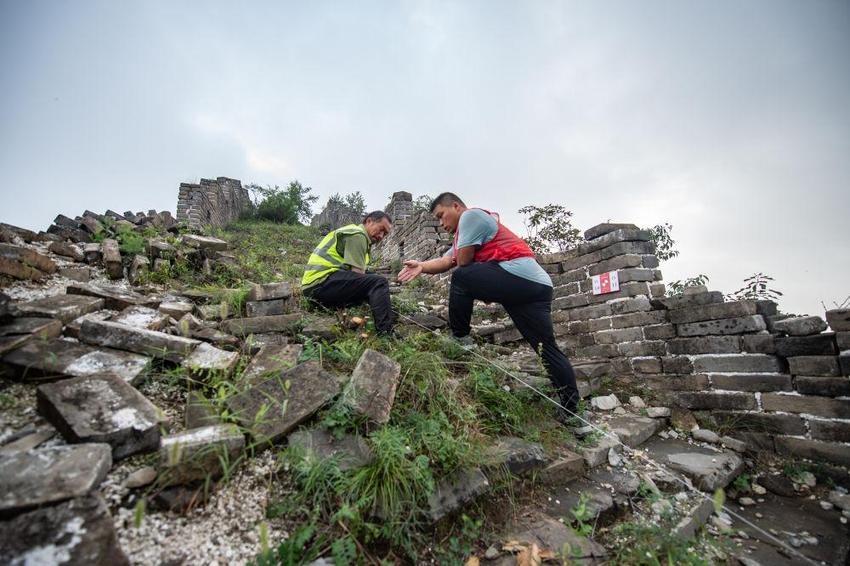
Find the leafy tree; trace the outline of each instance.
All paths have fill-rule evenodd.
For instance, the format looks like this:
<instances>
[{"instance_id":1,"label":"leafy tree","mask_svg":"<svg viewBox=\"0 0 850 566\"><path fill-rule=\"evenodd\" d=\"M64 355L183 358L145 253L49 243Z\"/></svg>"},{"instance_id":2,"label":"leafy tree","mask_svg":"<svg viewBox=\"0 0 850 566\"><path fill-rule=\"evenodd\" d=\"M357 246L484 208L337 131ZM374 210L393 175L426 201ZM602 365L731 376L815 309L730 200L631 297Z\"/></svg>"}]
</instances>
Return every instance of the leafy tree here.
<instances>
[{"instance_id":1,"label":"leafy tree","mask_svg":"<svg viewBox=\"0 0 850 566\"><path fill-rule=\"evenodd\" d=\"M771 287L774 278L761 272L759 272L749 277L744 279L742 288L726 296L727 300L742 300L742 299L778 301L783 293Z\"/></svg>"},{"instance_id":2,"label":"leafy tree","mask_svg":"<svg viewBox=\"0 0 850 566\"><path fill-rule=\"evenodd\" d=\"M548 204L542 207L530 205L519 209L519 213L528 216L524 221L527 231L526 241L536 254L540 254L556 252L563 252L573 248L584 240L580 231L572 225L571 220L573 213L561 205Z\"/></svg>"},{"instance_id":3,"label":"leafy tree","mask_svg":"<svg viewBox=\"0 0 850 566\"><path fill-rule=\"evenodd\" d=\"M674 249L675 242L671 236L673 225L666 223L657 225L650 229L650 239L655 245L656 250L655 255L661 262L675 257L679 255L679 251Z\"/></svg>"},{"instance_id":4,"label":"leafy tree","mask_svg":"<svg viewBox=\"0 0 850 566\"><path fill-rule=\"evenodd\" d=\"M344 198L344 204L355 214L360 217L364 216L366 212L366 206L364 197L360 191L356 191L346 195Z\"/></svg>"},{"instance_id":5,"label":"leafy tree","mask_svg":"<svg viewBox=\"0 0 850 566\"><path fill-rule=\"evenodd\" d=\"M312 188L302 186L299 181L293 180L284 190L275 184L274 188L269 185L265 187L255 184L246 185L246 187L253 195L256 207L256 214L258 218L289 224L296 224L308 221L312 213L311 205L318 200L318 196L311 194Z\"/></svg>"}]
</instances>

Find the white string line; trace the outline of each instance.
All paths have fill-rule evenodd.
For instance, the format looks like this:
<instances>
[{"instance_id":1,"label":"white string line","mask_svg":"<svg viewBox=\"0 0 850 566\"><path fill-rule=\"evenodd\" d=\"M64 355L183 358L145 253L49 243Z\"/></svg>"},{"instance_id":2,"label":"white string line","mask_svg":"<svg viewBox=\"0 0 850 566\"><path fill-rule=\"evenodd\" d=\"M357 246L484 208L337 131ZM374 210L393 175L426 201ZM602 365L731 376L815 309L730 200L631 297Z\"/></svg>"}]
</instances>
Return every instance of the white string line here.
<instances>
[{"instance_id":1,"label":"white string line","mask_svg":"<svg viewBox=\"0 0 850 566\"><path fill-rule=\"evenodd\" d=\"M579 415L568 409L541 391L512 373L512 372L472 349L465 350L480 358L485 362L509 376L554 405L585 424L595 431L612 440L623 448L626 453L639 457L650 464L654 464L658 470L668 474L690 491L715 505L714 499L696 488L689 482L679 477L678 473L651 458L642 451L636 450L624 444L617 435L603 429ZM807 557L783 541L723 504L722 508L729 514L767 537L792 554L798 556L808 563L819 566L819 563ZM426 331L445 340L453 342L452 338L442 334L395 310L397 315L422 328Z\"/></svg>"}]
</instances>

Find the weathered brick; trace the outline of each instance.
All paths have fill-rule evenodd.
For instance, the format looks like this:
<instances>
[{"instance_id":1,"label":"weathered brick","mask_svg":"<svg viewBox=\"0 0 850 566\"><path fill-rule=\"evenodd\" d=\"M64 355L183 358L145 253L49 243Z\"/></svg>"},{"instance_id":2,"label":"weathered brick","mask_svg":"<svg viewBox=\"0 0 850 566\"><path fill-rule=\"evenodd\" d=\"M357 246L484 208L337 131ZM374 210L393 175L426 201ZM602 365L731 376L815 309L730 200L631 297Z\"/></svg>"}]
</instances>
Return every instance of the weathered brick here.
<instances>
[{"instance_id":1,"label":"weathered brick","mask_svg":"<svg viewBox=\"0 0 850 566\"><path fill-rule=\"evenodd\" d=\"M620 353L616 344L599 344L597 345L589 346L578 350L579 357L586 358L609 357L617 357Z\"/></svg>"},{"instance_id":2,"label":"weathered brick","mask_svg":"<svg viewBox=\"0 0 850 566\"><path fill-rule=\"evenodd\" d=\"M651 235L650 231L631 228L621 228L600 236L592 240L587 241L577 246L576 251L579 256L601 250L622 242L647 242L651 239Z\"/></svg>"},{"instance_id":3,"label":"weathered brick","mask_svg":"<svg viewBox=\"0 0 850 566\"><path fill-rule=\"evenodd\" d=\"M642 342L632 342L620 343L618 346L620 354L627 357L646 356L663 356L666 352L665 341L644 341Z\"/></svg>"},{"instance_id":4,"label":"weathered brick","mask_svg":"<svg viewBox=\"0 0 850 566\"><path fill-rule=\"evenodd\" d=\"M587 274L583 268L555 275L551 277L553 285L564 285L570 283L579 283L587 279Z\"/></svg>"},{"instance_id":5,"label":"weathered brick","mask_svg":"<svg viewBox=\"0 0 850 566\"><path fill-rule=\"evenodd\" d=\"M748 430L773 434L805 435L806 429L804 420L796 415L743 412L716 411L711 414L714 420L725 428L731 428L735 430Z\"/></svg>"},{"instance_id":6,"label":"weathered brick","mask_svg":"<svg viewBox=\"0 0 850 566\"><path fill-rule=\"evenodd\" d=\"M709 381L707 375L673 375L666 374L662 375L653 375L637 376L652 389L656 391L703 391L709 388Z\"/></svg>"},{"instance_id":7,"label":"weathered brick","mask_svg":"<svg viewBox=\"0 0 850 566\"><path fill-rule=\"evenodd\" d=\"M620 290L616 292L598 295L588 295L589 304L596 304L616 299L631 297L645 296L647 305L646 309L632 309L635 310L650 310L648 297L649 293L649 285L645 282L628 282L620 285ZM622 312L632 312L632 310L620 311Z\"/></svg>"},{"instance_id":8,"label":"weathered brick","mask_svg":"<svg viewBox=\"0 0 850 566\"><path fill-rule=\"evenodd\" d=\"M695 294L691 294L674 297L670 297L660 298L655 301L659 308L663 308L671 310L688 308L711 304L722 303L724 299L722 293L718 291L712 291Z\"/></svg>"},{"instance_id":9,"label":"weathered brick","mask_svg":"<svg viewBox=\"0 0 850 566\"><path fill-rule=\"evenodd\" d=\"M850 442L850 422L844 422L810 419L808 422L811 435L813 439L847 443Z\"/></svg>"},{"instance_id":10,"label":"weathered brick","mask_svg":"<svg viewBox=\"0 0 850 566\"><path fill-rule=\"evenodd\" d=\"M612 328L624 328L638 326L642 326L659 324L666 321L666 311L650 311L646 312L636 312L615 316L611 318Z\"/></svg>"},{"instance_id":11,"label":"weathered brick","mask_svg":"<svg viewBox=\"0 0 850 566\"><path fill-rule=\"evenodd\" d=\"M752 373L738 373L736 374L707 374L710 379L714 389L754 392L783 391L791 391L792 387L791 376L786 374L768 373L764 374Z\"/></svg>"},{"instance_id":12,"label":"weathered brick","mask_svg":"<svg viewBox=\"0 0 850 566\"><path fill-rule=\"evenodd\" d=\"M655 245L649 241L625 241L614 244L599 251L601 255L601 260L606 260L617 256L629 254L637 254L642 255L647 254L654 254L655 250Z\"/></svg>"},{"instance_id":13,"label":"weathered brick","mask_svg":"<svg viewBox=\"0 0 850 566\"><path fill-rule=\"evenodd\" d=\"M650 284L650 297L653 299L664 297L666 293L666 287L664 283L658 282L660 283L654 283Z\"/></svg>"},{"instance_id":14,"label":"weathered brick","mask_svg":"<svg viewBox=\"0 0 850 566\"><path fill-rule=\"evenodd\" d=\"M850 309L846 308L844 309L834 309L826 312L826 318L829 325L832 330L837 332L850 331Z\"/></svg>"},{"instance_id":15,"label":"weathered brick","mask_svg":"<svg viewBox=\"0 0 850 566\"><path fill-rule=\"evenodd\" d=\"M581 290L578 283L569 283L565 284L560 284L554 287L553 292L553 297L556 298L567 297L579 293Z\"/></svg>"},{"instance_id":16,"label":"weathered brick","mask_svg":"<svg viewBox=\"0 0 850 566\"><path fill-rule=\"evenodd\" d=\"M669 313L669 321L675 324L682 324L714 320L734 318L756 314L756 304L752 301L738 301L732 302L705 305L672 310Z\"/></svg>"},{"instance_id":17,"label":"weathered brick","mask_svg":"<svg viewBox=\"0 0 850 566\"><path fill-rule=\"evenodd\" d=\"M737 318L716 320L676 325L678 335L683 337L711 335L729 335L740 334L750 332L758 332L766 329L766 324L763 318L759 315L754 315Z\"/></svg>"},{"instance_id":18,"label":"weathered brick","mask_svg":"<svg viewBox=\"0 0 850 566\"><path fill-rule=\"evenodd\" d=\"M682 374L693 373L694 367L692 362L688 357L682 356L666 356L662 358L662 363L665 373L678 374Z\"/></svg>"},{"instance_id":19,"label":"weathered brick","mask_svg":"<svg viewBox=\"0 0 850 566\"><path fill-rule=\"evenodd\" d=\"M644 327L644 335L647 340L663 340L675 337L675 327L670 324L661 324Z\"/></svg>"},{"instance_id":20,"label":"weathered brick","mask_svg":"<svg viewBox=\"0 0 850 566\"><path fill-rule=\"evenodd\" d=\"M643 330L639 327L633 327L635 328L630 328L598 331L595 335L595 339L598 344L611 344L623 342L631 342L643 340Z\"/></svg>"},{"instance_id":21,"label":"weathered brick","mask_svg":"<svg viewBox=\"0 0 850 566\"><path fill-rule=\"evenodd\" d=\"M850 376L850 350L840 352L838 360L839 360L840 371L841 375L846 376Z\"/></svg>"},{"instance_id":22,"label":"weathered brick","mask_svg":"<svg viewBox=\"0 0 850 566\"><path fill-rule=\"evenodd\" d=\"M568 322L570 319L569 311L561 310L554 310L552 313L552 319L553 323L557 323Z\"/></svg>"},{"instance_id":23,"label":"weathered brick","mask_svg":"<svg viewBox=\"0 0 850 566\"><path fill-rule=\"evenodd\" d=\"M614 231L622 229L638 229L638 226L628 223L601 223L585 231L584 236L586 240L592 240Z\"/></svg>"},{"instance_id":24,"label":"weathered brick","mask_svg":"<svg viewBox=\"0 0 850 566\"><path fill-rule=\"evenodd\" d=\"M755 396L750 393L703 392L678 392L674 394L680 406L690 409L736 409L741 410L754 409L756 406Z\"/></svg>"},{"instance_id":25,"label":"weathered brick","mask_svg":"<svg viewBox=\"0 0 850 566\"><path fill-rule=\"evenodd\" d=\"M778 372L782 370L782 365L779 358L763 354L707 354L695 356L693 360L694 371L698 373L731 372L755 373L766 372Z\"/></svg>"},{"instance_id":26,"label":"weathered brick","mask_svg":"<svg viewBox=\"0 0 850 566\"><path fill-rule=\"evenodd\" d=\"M620 358L614 358L610 360L611 366L611 372L613 375L624 376L633 374L633 372L629 358L622 357Z\"/></svg>"},{"instance_id":27,"label":"weathered brick","mask_svg":"<svg viewBox=\"0 0 850 566\"><path fill-rule=\"evenodd\" d=\"M601 305L595 305L587 307L577 308L571 311L570 312L570 320L572 321L606 317L607 316L611 316L612 313L610 305L603 304Z\"/></svg>"},{"instance_id":28,"label":"weathered brick","mask_svg":"<svg viewBox=\"0 0 850 566\"><path fill-rule=\"evenodd\" d=\"M660 358L656 357L636 357L631 360L632 367L634 371L639 373L656 374L662 373L662 366Z\"/></svg>"},{"instance_id":29,"label":"weathered brick","mask_svg":"<svg viewBox=\"0 0 850 566\"><path fill-rule=\"evenodd\" d=\"M837 356L797 356L788 358L789 372L795 375L816 376L825 376L827 377L840 375L838 360Z\"/></svg>"},{"instance_id":30,"label":"weathered brick","mask_svg":"<svg viewBox=\"0 0 850 566\"><path fill-rule=\"evenodd\" d=\"M741 337L741 347L744 352L753 353L772 354L776 353L775 349L774 336L769 334L754 334L752 335L746 335Z\"/></svg>"},{"instance_id":31,"label":"weathered brick","mask_svg":"<svg viewBox=\"0 0 850 566\"><path fill-rule=\"evenodd\" d=\"M842 465L850 465L850 452L846 444L813 440L782 436L775 437L776 452L782 455L792 456L811 459L815 461L827 461Z\"/></svg>"},{"instance_id":32,"label":"weathered brick","mask_svg":"<svg viewBox=\"0 0 850 566\"><path fill-rule=\"evenodd\" d=\"M655 268L659 266L659 261L656 255L642 255L643 267L648 268Z\"/></svg>"},{"instance_id":33,"label":"weathered brick","mask_svg":"<svg viewBox=\"0 0 850 566\"><path fill-rule=\"evenodd\" d=\"M671 354L681 355L686 354L706 354L729 353L737 353L741 351L740 341L742 337L734 336L702 336L704 337L680 338L672 339L668 341L668 348Z\"/></svg>"},{"instance_id":34,"label":"weathered brick","mask_svg":"<svg viewBox=\"0 0 850 566\"><path fill-rule=\"evenodd\" d=\"M619 270L618 277L620 283L640 281L647 282L653 282L660 281L661 277L661 273L660 270L640 268L632 268Z\"/></svg>"},{"instance_id":35,"label":"weathered brick","mask_svg":"<svg viewBox=\"0 0 850 566\"><path fill-rule=\"evenodd\" d=\"M631 254L617 257L604 261L592 266L588 269L588 275L597 275L608 272L633 267L643 267L643 256Z\"/></svg>"},{"instance_id":36,"label":"weathered brick","mask_svg":"<svg viewBox=\"0 0 850 566\"><path fill-rule=\"evenodd\" d=\"M556 337L561 337L566 335L570 333L569 324L562 323L553 325L553 330Z\"/></svg>"},{"instance_id":37,"label":"weathered brick","mask_svg":"<svg viewBox=\"0 0 850 566\"><path fill-rule=\"evenodd\" d=\"M796 390L802 394L807 395L814 395L831 397L846 396L850 396L850 380L846 377L821 377L797 376L794 380Z\"/></svg>"},{"instance_id":38,"label":"weathered brick","mask_svg":"<svg viewBox=\"0 0 850 566\"><path fill-rule=\"evenodd\" d=\"M573 295L554 299L552 303L552 308L556 310L565 309L572 309L585 306L589 304L589 300L587 295L581 294L583 295Z\"/></svg>"},{"instance_id":39,"label":"weathered brick","mask_svg":"<svg viewBox=\"0 0 850 566\"><path fill-rule=\"evenodd\" d=\"M785 395L773 393L765 393L761 398L764 411L778 411L794 413L802 413L834 418L850 418L850 400L831 399L827 397L795 395Z\"/></svg>"},{"instance_id":40,"label":"weathered brick","mask_svg":"<svg viewBox=\"0 0 850 566\"><path fill-rule=\"evenodd\" d=\"M839 350L846 350L850 349L850 332L838 332L835 334L837 346Z\"/></svg>"},{"instance_id":41,"label":"weathered brick","mask_svg":"<svg viewBox=\"0 0 850 566\"><path fill-rule=\"evenodd\" d=\"M647 296L638 296L637 297L618 300L613 301L609 304L614 315L619 315L638 312L650 311L651 305Z\"/></svg>"}]
</instances>

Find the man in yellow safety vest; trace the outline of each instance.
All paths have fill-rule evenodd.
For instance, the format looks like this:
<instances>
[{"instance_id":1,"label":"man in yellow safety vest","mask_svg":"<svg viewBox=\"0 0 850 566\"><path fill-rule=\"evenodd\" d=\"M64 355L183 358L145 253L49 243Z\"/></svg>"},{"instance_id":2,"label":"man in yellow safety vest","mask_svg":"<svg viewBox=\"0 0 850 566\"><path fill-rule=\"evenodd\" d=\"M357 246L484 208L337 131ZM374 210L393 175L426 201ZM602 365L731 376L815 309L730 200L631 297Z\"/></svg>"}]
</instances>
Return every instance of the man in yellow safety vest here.
<instances>
[{"instance_id":1,"label":"man in yellow safety vest","mask_svg":"<svg viewBox=\"0 0 850 566\"><path fill-rule=\"evenodd\" d=\"M325 236L309 257L302 280L302 287L305 297L327 308L343 308L368 301L378 333L382 335L393 335L394 316L391 306L388 280L383 276L364 273L370 261L371 244L381 241L391 230L392 220L384 211L373 211L364 217L362 224L350 224L332 231Z\"/></svg>"}]
</instances>

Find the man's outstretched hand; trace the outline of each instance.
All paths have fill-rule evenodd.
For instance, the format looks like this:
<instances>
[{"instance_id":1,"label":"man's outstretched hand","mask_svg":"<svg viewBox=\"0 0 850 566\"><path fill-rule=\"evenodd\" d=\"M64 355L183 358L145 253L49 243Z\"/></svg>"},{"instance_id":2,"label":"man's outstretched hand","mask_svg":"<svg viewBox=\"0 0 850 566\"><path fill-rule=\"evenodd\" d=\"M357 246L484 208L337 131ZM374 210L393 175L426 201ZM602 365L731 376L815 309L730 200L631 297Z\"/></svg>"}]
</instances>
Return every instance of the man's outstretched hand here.
<instances>
[{"instance_id":1,"label":"man's outstretched hand","mask_svg":"<svg viewBox=\"0 0 850 566\"><path fill-rule=\"evenodd\" d=\"M405 267L398 273L398 282L405 283L412 280L422 273L422 262L414 260L409 260L404 262Z\"/></svg>"}]
</instances>

